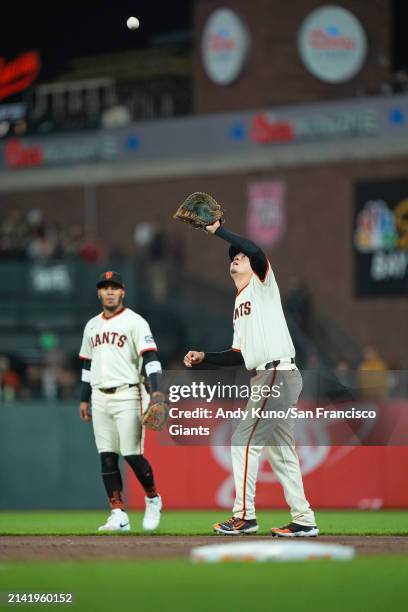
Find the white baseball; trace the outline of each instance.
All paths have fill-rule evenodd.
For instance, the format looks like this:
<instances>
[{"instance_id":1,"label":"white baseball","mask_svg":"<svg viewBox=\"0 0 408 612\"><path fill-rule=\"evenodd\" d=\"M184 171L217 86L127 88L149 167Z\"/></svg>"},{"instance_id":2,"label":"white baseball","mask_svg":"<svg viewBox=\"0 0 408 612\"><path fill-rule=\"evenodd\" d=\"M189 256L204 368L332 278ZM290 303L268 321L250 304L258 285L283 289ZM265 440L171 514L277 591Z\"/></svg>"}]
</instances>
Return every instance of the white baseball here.
<instances>
[{"instance_id":1,"label":"white baseball","mask_svg":"<svg viewBox=\"0 0 408 612\"><path fill-rule=\"evenodd\" d=\"M132 16L127 19L127 26L130 30L134 30L139 28L139 19L133 16Z\"/></svg>"}]
</instances>

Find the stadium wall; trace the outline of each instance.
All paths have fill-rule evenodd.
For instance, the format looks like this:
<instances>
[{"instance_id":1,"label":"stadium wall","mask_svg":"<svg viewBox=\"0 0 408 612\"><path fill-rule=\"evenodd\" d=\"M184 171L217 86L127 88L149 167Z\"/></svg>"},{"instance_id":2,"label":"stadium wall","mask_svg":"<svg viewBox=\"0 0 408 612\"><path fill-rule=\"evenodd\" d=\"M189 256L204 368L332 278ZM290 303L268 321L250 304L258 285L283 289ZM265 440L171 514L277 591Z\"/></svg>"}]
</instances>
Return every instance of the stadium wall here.
<instances>
[{"instance_id":1,"label":"stadium wall","mask_svg":"<svg viewBox=\"0 0 408 612\"><path fill-rule=\"evenodd\" d=\"M0 412L0 428L4 436L0 450L0 482L8 485L1 488L0 509L77 509L106 508L106 502L91 425L79 420L77 402L18 402L10 405L2 404ZM352 508L371 509L408 507L408 498L404 472L401 468L407 461L408 451L407 447L339 447L327 446L302 446L298 448L306 490L311 503L317 508ZM234 492L229 446L223 446L165 446L159 443L157 434L147 432L146 453L154 467L157 482L167 509L231 507ZM257 489L257 504L259 508L284 508L285 504L281 489L266 461L261 460ZM132 473L126 468L127 496L130 508L144 507L143 492Z\"/></svg>"}]
</instances>

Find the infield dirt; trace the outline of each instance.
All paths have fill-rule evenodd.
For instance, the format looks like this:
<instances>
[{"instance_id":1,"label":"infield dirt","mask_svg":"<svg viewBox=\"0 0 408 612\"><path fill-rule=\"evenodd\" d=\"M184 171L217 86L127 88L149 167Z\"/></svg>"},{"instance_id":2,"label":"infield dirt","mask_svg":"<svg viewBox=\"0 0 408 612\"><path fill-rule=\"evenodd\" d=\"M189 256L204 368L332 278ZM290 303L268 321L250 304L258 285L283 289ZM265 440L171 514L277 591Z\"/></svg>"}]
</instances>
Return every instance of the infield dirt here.
<instances>
[{"instance_id":1,"label":"infield dirt","mask_svg":"<svg viewBox=\"0 0 408 612\"><path fill-rule=\"evenodd\" d=\"M120 535L114 536L0 536L0 561L23 560L59 560L150 559L181 558L188 557L192 547L210 544L219 544L231 541L237 541L237 538L218 536L137 536ZM354 546L359 555L408 555L408 537L400 536L322 536L315 541L344 544ZM266 536L260 537L251 537L251 541L268 539L272 539ZM239 541L246 541L248 538L239 538ZM286 540L288 547L292 541Z\"/></svg>"}]
</instances>

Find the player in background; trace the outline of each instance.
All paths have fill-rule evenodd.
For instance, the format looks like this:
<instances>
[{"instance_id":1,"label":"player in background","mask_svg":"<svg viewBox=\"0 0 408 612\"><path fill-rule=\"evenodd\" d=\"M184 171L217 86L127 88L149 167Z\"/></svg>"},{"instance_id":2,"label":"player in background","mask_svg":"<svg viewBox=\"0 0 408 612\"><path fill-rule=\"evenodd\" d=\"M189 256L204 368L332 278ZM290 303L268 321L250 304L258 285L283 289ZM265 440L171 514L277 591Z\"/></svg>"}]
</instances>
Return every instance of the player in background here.
<instances>
[{"instance_id":1,"label":"player in background","mask_svg":"<svg viewBox=\"0 0 408 612\"><path fill-rule=\"evenodd\" d=\"M80 409L80 418L84 421L92 421L96 445L100 456L102 476L111 509L111 513L105 524L99 527L99 531L130 531L130 525L122 494L123 484L118 462L120 453L129 465L145 491L145 512L142 526L146 530L155 530L159 525L162 500L156 489L152 468L143 454L144 430L141 420L149 402L149 396L143 383L143 374L147 377L152 397L159 393L159 380L162 370L157 353L157 347L147 321L124 305L125 288L121 275L114 271L103 273L97 284L97 295L102 304L103 312L89 320L85 327L79 356L83 361Z\"/></svg>"},{"instance_id":2,"label":"player in background","mask_svg":"<svg viewBox=\"0 0 408 612\"><path fill-rule=\"evenodd\" d=\"M294 362L295 351L282 308L279 290L269 262L261 249L251 241L228 230L217 221L205 228L209 234L213 234L229 243L230 273L237 290L233 321L234 333L232 347L227 351L207 353L189 350L184 359L185 366L191 367L202 362L218 366L239 366L244 364L248 370L256 370L256 376L250 380L252 385L278 386L280 393L278 398L269 398L258 401L250 400L246 408L251 416L254 409L260 408L265 411L286 409L296 405L302 386L302 377ZM255 506L255 492L260 454L264 446L273 471L282 485L292 518L290 523L280 528L271 528L271 535L281 537L309 537L319 535L314 514L305 496L299 462L295 447L291 420L283 419L273 423L252 416L240 422L232 438L231 452L236 495L232 518L214 525L214 530L221 534L232 535L256 533L259 527L256 519Z\"/></svg>"}]
</instances>

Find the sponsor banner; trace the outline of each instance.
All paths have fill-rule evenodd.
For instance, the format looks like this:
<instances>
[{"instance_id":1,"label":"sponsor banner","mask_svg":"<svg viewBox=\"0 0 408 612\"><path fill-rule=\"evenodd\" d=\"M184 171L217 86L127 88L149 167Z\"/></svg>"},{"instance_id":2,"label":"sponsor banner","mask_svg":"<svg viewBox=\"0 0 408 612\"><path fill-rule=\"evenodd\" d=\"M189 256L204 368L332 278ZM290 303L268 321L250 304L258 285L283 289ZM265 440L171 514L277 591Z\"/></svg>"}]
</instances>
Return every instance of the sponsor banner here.
<instances>
[{"instance_id":1,"label":"sponsor banner","mask_svg":"<svg viewBox=\"0 0 408 612\"><path fill-rule=\"evenodd\" d=\"M45 139L37 140L13 139L7 142L4 148L4 164L7 169L14 169L77 164L84 162L111 160L120 157L120 144L117 136L111 135L98 136L68 137L56 139Z\"/></svg>"},{"instance_id":2,"label":"sponsor banner","mask_svg":"<svg viewBox=\"0 0 408 612\"><path fill-rule=\"evenodd\" d=\"M333 387L333 379L310 380L304 375L305 386L298 407L300 428L293 430L306 490L310 503L317 508L363 508L368 509L408 507L408 476L402 468L408 460L408 419L406 394L408 380L406 371L399 372L397 387L393 386L394 398L387 398L389 381L378 372L357 372L358 380L351 373L341 384L341 389L359 389L365 400L353 403L354 409L364 409L367 415L347 414L342 416L334 414L337 410L350 409L350 403L336 403L333 394L339 396L340 386ZM237 374L238 389L231 388L231 378L226 385L211 387L211 373L201 370L202 385L194 380L189 384L173 384L181 372L172 372L172 385L168 387L170 412L165 430L157 433L147 432L145 454L152 463L158 488L163 497L166 508L219 508L229 512L233 504L235 491L231 457L231 442L237 443L237 432L233 427L247 418L240 408L251 409L264 392L279 395L279 385L274 385L267 390L252 382L248 395L243 379ZM267 459L266 453L262 452L258 471L256 501L258 508L285 508L282 489ZM129 469L127 473L128 500L131 507L140 508L144 505L143 492ZM308 411L315 412L317 406L326 406L328 414L310 425L307 415ZM315 404L311 387L319 386L319 393L332 395L332 401ZM387 440L388 446L377 446L375 431L377 424ZM231 390L245 401L219 401L219 398L231 394ZM339 425L342 431L347 426L346 439L339 443ZM279 415L278 430L285 431L284 417ZM218 415L220 407L235 412L229 415ZM254 443L262 447L275 443L261 440ZM258 418L257 431L263 428L262 413ZM260 402L263 409L274 404ZM247 438L238 443L247 446ZM276 443L282 446L282 437ZM391 377L395 384L395 371Z\"/></svg>"},{"instance_id":3,"label":"sponsor banner","mask_svg":"<svg viewBox=\"0 0 408 612\"><path fill-rule=\"evenodd\" d=\"M124 128L35 137L16 138L0 142L0 170L15 171L28 168L67 167L85 163L118 162L159 162L170 159L197 161L203 156L225 155L234 156L252 155L262 147L295 146L300 143L345 141L358 138L369 138L374 151L377 139L403 139L408 137L408 95L398 95L391 98L375 98L282 107L273 110L247 111L183 118L141 122Z\"/></svg>"},{"instance_id":4,"label":"sponsor banner","mask_svg":"<svg viewBox=\"0 0 408 612\"><path fill-rule=\"evenodd\" d=\"M265 248L270 247L277 243L282 237L285 231L286 225L286 212L284 203L285 191L285 184L281 181L267 181L248 184L248 204L246 220L247 233L251 239Z\"/></svg>"},{"instance_id":5,"label":"sponsor banner","mask_svg":"<svg viewBox=\"0 0 408 612\"><path fill-rule=\"evenodd\" d=\"M368 181L355 184L355 206L353 224L354 281L355 295L359 297L393 295L398 296L407 295L408 291L408 179L395 179L386 181Z\"/></svg>"},{"instance_id":6,"label":"sponsor banner","mask_svg":"<svg viewBox=\"0 0 408 612\"><path fill-rule=\"evenodd\" d=\"M400 468L408 462L408 447L343 447L308 445L297 447L301 465L306 493L311 504L316 508L353 508L368 509L391 508L408 508L408 478L405 470ZM230 451L228 446L200 447L159 446L156 434L148 431L145 453L153 467L158 487L166 509L193 509L222 508L220 519L231 510L235 494ZM277 509L286 507L281 487L264 454L262 454L258 474L256 500L257 508ZM127 468L128 500L131 508L144 508L144 493L131 471ZM207 525L210 533L212 525Z\"/></svg>"},{"instance_id":7,"label":"sponsor banner","mask_svg":"<svg viewBox=\"0 0 408 612\"><path fill-rule=\"evenodd\" d=\"M201 48L203 64L207 74L212 81L219 85L228 85L235 81L239 75L242 69L248 53L249 45L249 36L246 28L241 20L236 13L229 9L219 9L211 14L206 23L203 32Z\"/></svg>"},{"instance_id":8,"label":"sponsor banner","mask_svg":"<svg viewBox=\"0 0 408 612\"><path fill-rule=\"evenodd\" d=\"M299 113L296 117L286 117L273 113L258 113L253 116L250 135L251 139L258 144L265 144L277 142L303 142L343 137L374 136L378 131L378 115L375 109L369 107L360 109L317 113L311 116L303 116Z\"/></svg>"},{"instance_id":9,"label":"sponsor banner","mask_svg":"<svg viewBox=\"0 0 408 612\"><path fill-rule=\"evenodd\" d=\"M338 6L323 6L315 10L306 17L300 29L298 39L298 48L301 59L308 70L317 78L327 83L339 83L347 81L354 77L360 70L366 58L367 48L366 35L358 19L350 11Z\"/></svg>"}]
</instances>

